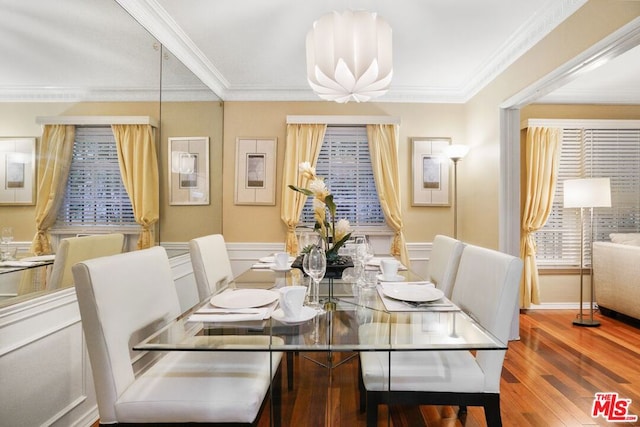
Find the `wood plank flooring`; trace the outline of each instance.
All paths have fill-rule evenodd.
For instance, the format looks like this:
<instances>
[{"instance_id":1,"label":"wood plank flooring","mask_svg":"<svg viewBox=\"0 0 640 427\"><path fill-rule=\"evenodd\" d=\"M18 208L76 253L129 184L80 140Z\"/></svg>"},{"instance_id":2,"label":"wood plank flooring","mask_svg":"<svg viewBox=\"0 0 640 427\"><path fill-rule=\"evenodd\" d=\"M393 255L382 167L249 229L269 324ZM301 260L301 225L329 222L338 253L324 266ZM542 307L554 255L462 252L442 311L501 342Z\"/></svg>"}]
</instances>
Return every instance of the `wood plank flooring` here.
<instances>
[{"instance_id":1,"label":"wood plank flooring","mask_svg":"<svg viewBox=\"0 0 640 427\"><path fill-rule=\"evenodd\" d=\"M522 312L520 316L520 339L510 343L504 365L501 386L501 405L503 425L544 427L611 425L640 426L640 422L630 423L609 423L602 417L594 418L590 415L595 392L618 392L621 398L631 399L629 414L640 415L640 327L597 314L602 324L599 328L576 327L571 324L576 312L567 310L538 310ZM294 391L283 390L283 426L326 426L337 427L365 426L365 418L358 410L357 365L355 358L334 369L329 376L329 370L309 360L305 356L324 362L326 354L302 353L296 356ZM456 417L457 407L422 406L418 407L392 407L389 414L383 406L380 410L380 426L407 427L434 426L462 426L473 427L486 426L483 409L470 407L464 423ZM259 425L268 426L268 411L265 411ZM332 416L328 417L327 405ZM347 356L338 354L337 358Z\"/></svg>"}]
</instances>

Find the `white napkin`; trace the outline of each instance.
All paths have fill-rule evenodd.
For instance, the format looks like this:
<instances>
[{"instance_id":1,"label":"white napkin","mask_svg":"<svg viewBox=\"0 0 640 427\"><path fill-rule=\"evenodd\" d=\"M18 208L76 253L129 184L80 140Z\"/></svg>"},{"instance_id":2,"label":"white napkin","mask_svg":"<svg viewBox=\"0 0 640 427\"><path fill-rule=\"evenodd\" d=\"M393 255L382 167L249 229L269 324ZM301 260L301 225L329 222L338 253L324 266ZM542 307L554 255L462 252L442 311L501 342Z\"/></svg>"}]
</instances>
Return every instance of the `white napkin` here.
<instances>
[{"instance_id":1,"label":"white napkin","mask_svg":"<svg viewBox=\"0 0 640 427\"><path fill-rule=\"evenodd\" d=\"M254 269L270 269L273 267L275 267L275 263L264 263L260 262L260 263L253 264L251 268Z\"/></svg>"},{"instance_id":2,"label":"white napkin","mask_svg":"<svg viewBox=\"0 0 640 427\"><path fill-rule=\"evenodd\" d=\"M267 306L255 308L246 308L232 309L220 308L209 306L202 307L189 317L187 321L200 322L229 322L252 321L257 321L267 319L270 317L273 311L278 304L278 301L275 301Z\"/></svg>"},{"instance_id":3,"label":"white napkin","mask_svg":"<svg viewBox=\"0 0 640 427\"><path fill-rule=\"evenodd\" d=\"M381 283L384 283L388 285L423 285L428 286L435 287L435 285L429 281L390 281L380 280Z\"/></svg>"},{"instance_id":4,"label":"white napkin","mask_svg":"<svg viewBox=\"0 0 640 427\"><path fill-rule=\"evenodd\" d=\"M387 297L383 292L382 286L378 285L377 288L378 293L387 311L392 312L429 311L459 311L459 308L445 297L440 300L429 303L424 306L416 307L411 306L402 301Z\"/></svg>"},{"instance_id":5,"label":"white napkin","mask_svg":"<svg viewBox=\"0 0 640 427\"><path fill-rule=\"evenodd\" d=\"M1 262L0 263L0 267L27 267L35 265L38 262L20 261L3 261Z\"/></svg>"},{"instance_id":6,"label":"white napkin","mask_svg":"<svg viewBox=\"0 0 640 427\"><path fill-rule=\"evenodd\" d=\"M277 267L275 263L256 263L258 264L253 264L251 268L254 269L259 269L263 270L270 269L276 271L286 271L291 269L291 264L288 264L285 268L281 269Z\"/></svg>"},{"instance_id":7,"label":"white napkin","mask_svg":"<svg viewBox=\"0 0 640 427\"><path fill-rule=\"evenodd\" d=\"M50 255L45 255L26 257L22 258L22 261L33 261L38 262L53 261L55 258L55 254L48 254Z\"/></svg>"},{"instance_id":8,"label":"white napkin","mask_svg":"<svg viewBox=\"0 0 640 427\"><path fill-rule=\"evenodd\" d=\"M195 322L228 322L251 321L258 321L263 320L268 309L262 309L257 312L249 313L236 312L230 313L202 313L196 312L188 318L188 321Z\"/></svg>"}]
</instances>

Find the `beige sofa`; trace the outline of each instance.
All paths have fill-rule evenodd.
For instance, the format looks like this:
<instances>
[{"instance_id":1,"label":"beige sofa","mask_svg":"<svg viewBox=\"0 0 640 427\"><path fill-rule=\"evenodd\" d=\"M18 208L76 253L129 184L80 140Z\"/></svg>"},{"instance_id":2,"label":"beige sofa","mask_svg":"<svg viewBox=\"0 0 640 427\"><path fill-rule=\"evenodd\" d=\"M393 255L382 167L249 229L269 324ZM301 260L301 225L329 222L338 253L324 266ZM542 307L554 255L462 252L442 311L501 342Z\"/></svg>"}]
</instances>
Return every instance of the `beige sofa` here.
<instances>
[{"instance_id":1,"label":"beige sofa","mask_svg":"<svg viewBox=\"0 0 640 427\"><path fill-rule=\"evenodd\" d=\"M605 314L611 311L629 316L636 319L640 319L640 233L613 233L610 237L612 242L594 242L592 255L593 261L593 276L596 302Z\"/></svg>"}]
</instances>

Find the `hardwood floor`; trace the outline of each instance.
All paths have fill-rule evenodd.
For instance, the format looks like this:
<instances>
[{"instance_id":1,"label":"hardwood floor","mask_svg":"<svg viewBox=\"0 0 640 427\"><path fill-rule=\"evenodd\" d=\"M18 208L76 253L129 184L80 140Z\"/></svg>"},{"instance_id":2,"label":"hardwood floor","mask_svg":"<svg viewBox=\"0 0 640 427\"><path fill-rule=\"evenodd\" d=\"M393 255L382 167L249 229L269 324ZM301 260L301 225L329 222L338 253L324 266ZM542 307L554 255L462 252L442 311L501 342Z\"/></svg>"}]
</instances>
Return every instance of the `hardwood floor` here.
<instances>
[{"instance_id":1,"label":"hardwood floor","mask_svg":"<svg viewBox=\"0 0 640 427\"><path fill-rule=\"evenodd\" d=\"M598 329L572 326L575 311L559 310L524 311L520 316L520 340L510 342L503 370L501 388L501 404L503 426L573 426L616 425L608 422L602 417L594 418L590 415L595 392L617 392L621 398L631 399L629 414L640 415L640 328L599 314L595 315L603 323ZM365 426L364 415L358 412L357 364L354 358L333 369L332 373L304 357L309 356L321 361L326 361L326 354L301 353L296 358L294 391L283 390L283 426ZM386 407L380 409L380 425L386 425L389 417L393 427L448 426L485 426L483 409L469 407L464 425L456 416L457 408L447 407L422 406L418 407L393 407L388 417ZM333 417L328 420L325 405L329 400ZM268 410L260 421L260 426L268 426ZM640 426L640 422L628 423L616 424Z\"/></svg>"}]
</instances>

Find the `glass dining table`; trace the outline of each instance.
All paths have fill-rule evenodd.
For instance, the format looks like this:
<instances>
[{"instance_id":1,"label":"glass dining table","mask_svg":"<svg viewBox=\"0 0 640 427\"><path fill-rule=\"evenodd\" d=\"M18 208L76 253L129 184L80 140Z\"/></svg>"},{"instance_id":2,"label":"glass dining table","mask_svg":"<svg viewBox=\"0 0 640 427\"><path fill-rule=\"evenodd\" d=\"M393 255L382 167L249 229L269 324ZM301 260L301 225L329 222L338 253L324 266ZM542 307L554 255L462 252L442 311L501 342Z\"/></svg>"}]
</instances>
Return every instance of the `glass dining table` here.
<instances>
[{"instance_id":1,"label":"glass dining table","mask_svg":"<svg viewBox=\"0 0 640 427\"><path fill-rule=\"evenodd\" d=\"M351 280L339 279L324 279L320 285L320 293L325 308L308 319L288 322L281 320L270 310L263 318L237 321L231 309L228 322L220 312L208 319L206 315L212 306L211 301L204 301L171 321L163 328L131 348L140 351L264 351L272 353L294 353L306 357L327 368L327 375L332 376L338 367L361 352L436 351L505 350L508 345L496 338L471 317L446 298L419 305L389 297L392 293L385 286L431 286L410 270L399 271L398 283L379 283L376 287L364 288ZM307 283L308 278L298 269L278 273L267 269L251 269L239 275L224 292L236 292L240 290L275 291L282 287ZM270 338L240 343L224 337L238 335L265 336Z\"/></svg>"},{"instance_id":2,"label":"glass dining table","mask_svg":"<svg viewBox=\"0 0 640 427\"><path fill-rule=\"evenodd\" d=\"M32 295L37 292L45 292L47 274L53 262L54 256L35 256L33 257L22 257L18 259L13 259L0 261L0 307L12 303L16 302L17 297Z\"/></svg>"}]
</instances>

